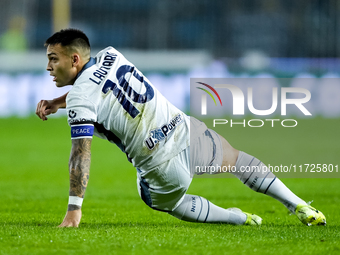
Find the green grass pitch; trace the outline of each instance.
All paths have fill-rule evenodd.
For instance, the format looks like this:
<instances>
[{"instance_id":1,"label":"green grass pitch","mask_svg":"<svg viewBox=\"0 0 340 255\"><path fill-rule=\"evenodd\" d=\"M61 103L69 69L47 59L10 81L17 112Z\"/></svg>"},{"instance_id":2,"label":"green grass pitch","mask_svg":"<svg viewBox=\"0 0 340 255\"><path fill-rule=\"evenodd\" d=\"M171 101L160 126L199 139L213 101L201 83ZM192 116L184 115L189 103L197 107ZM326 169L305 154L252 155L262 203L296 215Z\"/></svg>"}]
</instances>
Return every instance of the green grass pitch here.
<instances>
[{"instance_id":1,"label":"green grass pitch","mask_svg":"<svg viewBox=\"0 0 340 255\"><path fill-rule=\"evenodd\" d=\"M166 214L149 209L137 195L135 169L126 160L126 156L114 146L102 140L94 138L92 149L92 159L90 179L83 206L83 217L79 229L61 229L56 227L62 220L67 207L68 195L68 161L71 143L69 127L65 118L52 118L45 122L40 121L36 116L25 119L9 118L0 120L0 254L249 254L340 254L340 248L340 188L340 179L332 178L286 178L282 179L294 192L307 201L314 200L313 205L324 213L327 218L327 227L308 227L303 225L278 202L266 196L253 192L234 178L194 178L189 193L203 196L221 207L238 207L248 212L256 213L263 218L263 225L258 227L225 225L219 224L197 224L180 221ZM340 165L339 126L339 119L324 119L308 120L299 120L299 126L294 129L270 128L242 128L224 129L226 138L236 147L256 156L268 164L332 163Z\"/></svg>"}]
</instances>

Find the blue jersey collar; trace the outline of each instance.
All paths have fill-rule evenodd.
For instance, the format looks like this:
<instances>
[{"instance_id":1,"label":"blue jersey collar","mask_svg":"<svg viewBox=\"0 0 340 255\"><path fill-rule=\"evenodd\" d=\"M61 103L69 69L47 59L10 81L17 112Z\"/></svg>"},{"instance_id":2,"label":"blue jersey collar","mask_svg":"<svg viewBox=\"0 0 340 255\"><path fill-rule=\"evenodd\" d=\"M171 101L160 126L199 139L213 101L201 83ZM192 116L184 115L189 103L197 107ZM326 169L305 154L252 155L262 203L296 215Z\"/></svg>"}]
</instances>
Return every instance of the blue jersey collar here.
<instances>
[{"instance_id":1,"label":"blue jersey collar","mask_svg":"<svg viewBox=\"0 0 340 255\"><path fill-rule=\"evenodd\" d=\"M77 74L76 79L87 69L94 65L95 63L96 65L96 58L92 58L92 56L89 61L85 64L81 71Z\"/></svg>"}]
</instances>

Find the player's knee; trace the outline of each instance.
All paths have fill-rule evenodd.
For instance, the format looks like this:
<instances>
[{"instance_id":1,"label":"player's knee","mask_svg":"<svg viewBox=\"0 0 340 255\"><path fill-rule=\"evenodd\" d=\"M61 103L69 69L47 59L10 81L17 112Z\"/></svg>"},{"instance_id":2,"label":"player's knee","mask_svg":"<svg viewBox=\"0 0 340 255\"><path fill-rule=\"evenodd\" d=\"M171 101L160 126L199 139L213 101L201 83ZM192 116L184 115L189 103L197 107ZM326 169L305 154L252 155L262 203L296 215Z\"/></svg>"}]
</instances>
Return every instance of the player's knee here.
<instances>
[{"instance_id":1,"label":"player's knee","mask_svg":"<svg viewBox=\"0 0 340 255\"><path fill-rule=\"evenodd\" d=\"M222 165L227 166L231 166L229 167L235 166L239 153L239 151L231 146L227 140L223 137L220 134L219 136L222 142L223 154L223 158Z\"/></svg>"}]
</instances>

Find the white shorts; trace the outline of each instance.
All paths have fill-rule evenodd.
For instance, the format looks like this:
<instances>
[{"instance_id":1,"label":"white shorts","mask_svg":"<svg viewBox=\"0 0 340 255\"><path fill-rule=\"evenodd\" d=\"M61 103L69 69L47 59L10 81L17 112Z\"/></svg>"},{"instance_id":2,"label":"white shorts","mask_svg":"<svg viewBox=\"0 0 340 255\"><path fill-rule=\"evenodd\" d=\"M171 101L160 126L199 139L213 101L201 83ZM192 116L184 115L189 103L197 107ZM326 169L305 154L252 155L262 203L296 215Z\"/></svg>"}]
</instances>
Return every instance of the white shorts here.
<instances>
[{"instance_id":1,"label":"white shorts","mask_svg":"<svg viewBox=\"0 0 340 255\"><path fill-rule=\"evenodd\" d=\"M145 203L150 207L157 210L169 212L174 210L182 201L187 190L190 184L195 170L194 167L198 165L200 166L204 165L208 166L217 164L221 165L223 152L221 140L215 131L208 129L191 142L189 147L170 160L159 165L151 169L144 170L144 169L137 168L137 186L140 196Z\"/></svg>"},{"instance_id":2,"label":"white shorts","mask_svg":"<svg viewBox=\"0 0 340 255\"><path fill-rule=\"evenodd\" d=\"M167 211L169 212L173 210L179 205L187 190L190 184L192 179L190 178L189 147L168 161L147 171L137 168L137 185L140 197L151 208L163 211Z\"/></svg>"}]
</instances>

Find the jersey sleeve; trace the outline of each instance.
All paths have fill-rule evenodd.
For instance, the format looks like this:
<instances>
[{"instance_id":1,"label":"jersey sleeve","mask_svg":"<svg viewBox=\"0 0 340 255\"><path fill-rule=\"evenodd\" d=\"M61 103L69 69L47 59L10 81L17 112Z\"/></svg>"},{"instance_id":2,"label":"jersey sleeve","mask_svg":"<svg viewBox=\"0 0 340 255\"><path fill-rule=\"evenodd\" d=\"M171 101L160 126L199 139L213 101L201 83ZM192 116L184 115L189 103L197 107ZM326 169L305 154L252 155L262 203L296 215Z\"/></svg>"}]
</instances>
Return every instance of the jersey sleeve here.
<instances>
[{"instance_id":1,"label":"jersey sleeve","mask_svg":"<svg viewBox=\"0 0 340 255\"><path fill-rule=\"evenodd\" d=\"M96 110L94 104L88 100L78 97L67 96L67 101L67 109L66 107L68 118L68 123L71 128L71 139L92 138L94 133L94 122L96 122L97 118Z\"/></svg>"}]
</instances>

